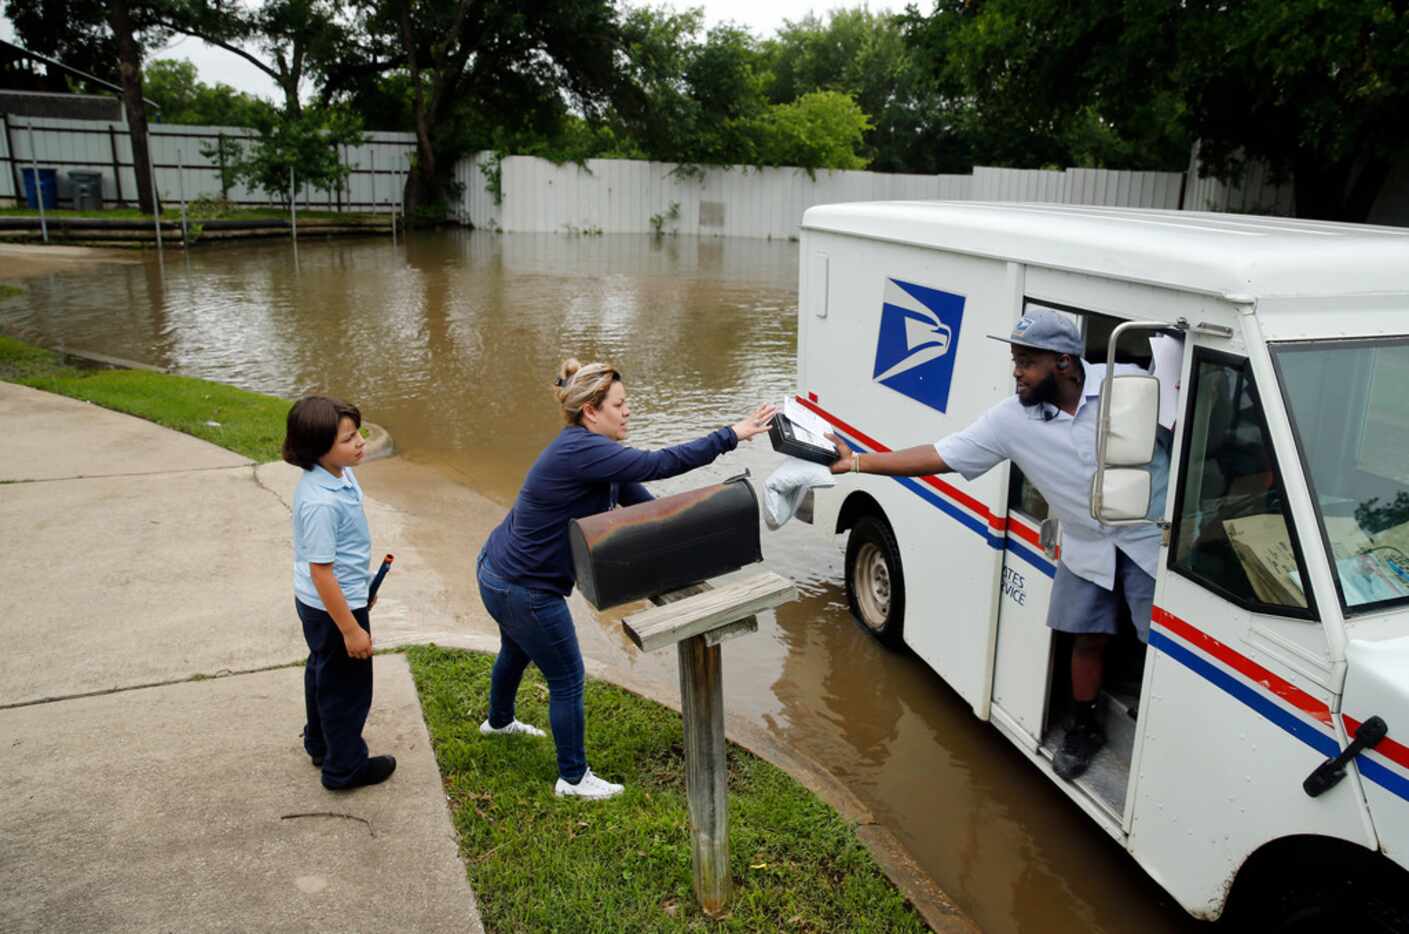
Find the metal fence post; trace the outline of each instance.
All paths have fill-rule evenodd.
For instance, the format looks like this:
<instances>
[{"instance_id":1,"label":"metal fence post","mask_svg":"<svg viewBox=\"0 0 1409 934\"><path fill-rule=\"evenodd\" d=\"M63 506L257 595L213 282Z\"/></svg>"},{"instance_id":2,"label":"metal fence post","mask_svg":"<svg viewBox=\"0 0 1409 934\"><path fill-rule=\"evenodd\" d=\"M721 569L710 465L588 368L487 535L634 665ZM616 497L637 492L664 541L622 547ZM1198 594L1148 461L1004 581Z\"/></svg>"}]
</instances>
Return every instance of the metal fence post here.
<instances>
[{"instance_id":1,"label":"metal fence post","mask_svg":"<svg viewBox=\"0 0 1409 934\"><path fill-rule=\"evenodd\" d=\"M297 234L296 199L297 189L295 181L295 167L291 163L290 168L290 184L289 188L291 219L291 234L296 246Z\"/></svg>"},{"instance_id":2,"label":"metal fence post","mask_svg":"<svg viewBox=\"0 0 1409 934\"><path fill-rule=\"evenodd\" d=\"M36 196L36 202L39 212L43 242L47 244L49 241L46 216L44 210L42 185L39 173L34 137L34 125L32 117L28 123L28 138L32 167L33 179Z\"/></svg>"},{"instance_id":3,"label":"metal fence post","mask_svg":"<svg viewBox=\"0 0 1409 934\"><path fill-rule=\"evenodd\" d=\"M125 207L122 188L121 171L116 140L116 132L114 126L110 123L108 127L112 168L113 167L116 204L119 208Z\"/></svg>"},{"instance_id":4,"label":"metal fence post","mask_svg":"<svg viewBox=\"0 0 1409 934\"><path fill-rule=\"evenodd\" d=\"M151 183L154 214L154 224L159 255L163 247L163 240L161 226L161 213L160 198L155 167L155 160L149 130L147 136L147 143L149 174ZM136 168L134 157L134 173Z\"/></svg>"},{"instance_id":5,"label":"metal fence post","mask_svg":"<svg viewBox=\"0 0 1409 934\"><path fill-rule=\"evenodd\" d=\"M183 247L189 246L189 234L187 218L187 209L184 194L184 163L182 150L178 148L177 152L178 170L178 195L180 207L180 211Z\"/></svg>"}]
</instances>

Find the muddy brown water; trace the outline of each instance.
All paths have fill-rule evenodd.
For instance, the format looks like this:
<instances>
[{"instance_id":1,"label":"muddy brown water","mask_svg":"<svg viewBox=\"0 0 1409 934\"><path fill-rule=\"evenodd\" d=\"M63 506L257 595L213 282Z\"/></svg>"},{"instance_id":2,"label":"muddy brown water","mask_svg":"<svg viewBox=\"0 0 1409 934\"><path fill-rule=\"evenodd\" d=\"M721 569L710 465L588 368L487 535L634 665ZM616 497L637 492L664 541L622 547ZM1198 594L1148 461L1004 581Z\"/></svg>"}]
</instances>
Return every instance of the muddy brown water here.
<instances>
[{"instance_id":1,"label":"muddy brown water","mask_svg":"<svg viewBox=\"0 0 1409 934\"><path fill-rule=\"evenodd\" d=\"M632 444L647 447L682 441L734 420L760 401L781 399L794 387L798 250L794 242L715 239L442 233L402 241L362 240L300 245L297 265L287 243L235 246L28 279L28 296L0 303L0 332L52 347L91 350L287 397L317 389L349 398L391 432L404 458L439 470L507 507L531 461L560 425L547 387L562 356L611 360L626 374ZM800 582L803 599L761 619L759 634L725 644L726 704L826 765L907 845L922 867L988 932L1202 931L1129 857L916 658L884 650L850 619L843 590L840 540L794 522L763 539L767 564ZM666 493L749 470L761 482L778 461L763 438L693 475L654 485ZM466 566L480 542L465 541ZM665 665L643 666L665 678Z\"/></svg>"}]
</instances>

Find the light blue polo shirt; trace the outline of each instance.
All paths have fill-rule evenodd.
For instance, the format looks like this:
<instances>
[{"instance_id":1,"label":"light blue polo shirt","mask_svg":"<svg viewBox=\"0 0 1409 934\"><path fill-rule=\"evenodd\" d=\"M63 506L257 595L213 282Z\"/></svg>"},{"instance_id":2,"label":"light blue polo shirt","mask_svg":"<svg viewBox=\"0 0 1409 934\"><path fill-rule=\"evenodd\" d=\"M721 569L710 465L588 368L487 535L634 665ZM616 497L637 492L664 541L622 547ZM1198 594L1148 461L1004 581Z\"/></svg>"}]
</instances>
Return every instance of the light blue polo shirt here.
<instances>
[{"instance_id":1,"label":"light blue polo shirt","mask_svg":"<svg viewBox=\"0 0 1409 934\"><path fill-rule=\"evenodd\" d=\"M309 563L332 563L336 580L351 610L367 606L370 575L371 539L363 507L363 493L350 469L344 469L341 478L335 477L318 464L310 470L304 471L294 495L292 511L294 551L294 587L296 598L305 605L327 611L311 579Z\"/></svg>"},{"instance_id":2,"label":"light blue polo shirt","mask_svg":"<svg viewBox=\"0 0 1409 934\"><path fill-rule=\"evenodd\" d=\"M971 481L1006 459L1016 464L1047 501L1052 514L1061 520L1061 563L1078 577L1113 591L1117 547L1154 578L1163 532L1155 525L1103 526L1090 515L1089 499L1096 468L1096 440L1100 392L1106 376L1106 365L1083 362L1084 374L1083 396L1073 416L1048 403L1025 408L1015 394L998 403L968 427L935 443L936 450L947 466ZM1157 443L1154 460L1149 467L1152 483L1151 517L1163 518L1169 468L1169 448ZM1143 368L1129 364L1117 364L1117 375L1148 374Z\"/></svg>"}]
</instances>

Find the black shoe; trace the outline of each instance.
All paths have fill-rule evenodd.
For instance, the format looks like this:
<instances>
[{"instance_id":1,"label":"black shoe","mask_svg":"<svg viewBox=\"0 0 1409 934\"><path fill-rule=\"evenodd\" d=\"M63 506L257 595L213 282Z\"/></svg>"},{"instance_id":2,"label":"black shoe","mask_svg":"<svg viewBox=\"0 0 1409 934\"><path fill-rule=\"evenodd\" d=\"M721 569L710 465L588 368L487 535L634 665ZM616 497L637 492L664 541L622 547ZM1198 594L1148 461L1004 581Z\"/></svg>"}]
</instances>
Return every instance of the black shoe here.
<instances>
[{"instance_id":1,"label":"black shoe","mask_svg":"<svg viewBox=\"0 0 1409 934\"><path fill-rule=\"evenodd\" d=\"M313 766L321 768L325 757L321 756L310 756L311 761Z\"/></svg>"},{"instance_id":2,"label":"black shoe","mask_svg":"<svg viewBox=\"0 0 1409 934\"><path fill-rule=\"evenodd\" d=\"M370 757L362 768L353 779L344 785L330 786L324 781L324 786L330 790L345 790L365 786L378 784L385 781L395 771L396 763L394 756L388 755Z\"/></svg>"},{"instance_id":3,"label":"black shoe","mask_svg":"<svg viewBox=\"0 0 1409 934\"><path fill-rule=\"evenodd\" d=\"M1053 768L1058 776L1069 781L1084 773L1095 755L1105 744L1104 732L1097 726L1076 724L1068 730L1059 749L1053 759Z\"/></svg>"}]
</instances>

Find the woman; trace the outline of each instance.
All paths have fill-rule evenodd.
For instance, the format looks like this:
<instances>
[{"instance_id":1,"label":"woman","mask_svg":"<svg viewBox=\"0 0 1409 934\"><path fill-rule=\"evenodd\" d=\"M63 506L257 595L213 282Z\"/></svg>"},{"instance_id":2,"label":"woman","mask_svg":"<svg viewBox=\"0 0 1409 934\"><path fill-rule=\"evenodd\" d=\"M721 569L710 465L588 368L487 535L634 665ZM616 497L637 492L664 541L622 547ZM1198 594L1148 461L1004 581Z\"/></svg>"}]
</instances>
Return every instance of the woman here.
<instances>
[{"instance_id":1,"label":"woman","mask_svg":"<svg viewBox=\"0 0 1409 934\"><path fill-rule=\"evenodd\" d=\"M601 362L583 366L571 358L562 364L555 392L567 425L531 466L512 509L488 539L478 558L478 582L484 605L499 625L502 644L492 673L489 715L479 729L485 735L525 734L543 737L543 731L514 719L515 697L524 669L531 660L542 670L550 689L549 713L559 763L555 794L601 800L621 793L623 787L595 776L587 765L584 747L583 660L565 598L575 585L568 535L569 520L653 499L641 482L675 476L704 465L766 430L776 408L765 403L743 420L685 444L650 452L624 446L630 411L619 371Z\"/></svg>"}]
</instances>

